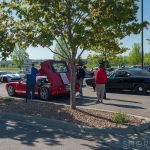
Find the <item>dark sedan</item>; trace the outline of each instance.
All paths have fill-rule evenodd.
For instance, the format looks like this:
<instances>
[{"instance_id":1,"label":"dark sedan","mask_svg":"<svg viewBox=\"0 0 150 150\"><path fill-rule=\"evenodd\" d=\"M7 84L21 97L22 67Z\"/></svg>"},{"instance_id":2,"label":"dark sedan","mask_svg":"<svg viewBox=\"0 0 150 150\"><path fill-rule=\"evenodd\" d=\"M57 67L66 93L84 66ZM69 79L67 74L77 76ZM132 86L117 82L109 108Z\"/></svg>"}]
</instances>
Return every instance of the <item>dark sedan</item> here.
<instances>
[{"instance_id":1,"label":"dark sedan","mask_svg":"<svg viewBox=\"0 0 150 150\"><path fill-rule=\"evenodd\" d=\"M150 90L150 73L144 70L128 69L124 70L117 70L113 72L112 73L108 78L108 82L106 86L107 90L113 90L111 89L122 90L131 90L138 94L144 94L148 91L146 90ZM90 79L86 79L86 81L87 85L95 87L94 79L92 78L88 78Z\"/></svg>"}]
</instances>

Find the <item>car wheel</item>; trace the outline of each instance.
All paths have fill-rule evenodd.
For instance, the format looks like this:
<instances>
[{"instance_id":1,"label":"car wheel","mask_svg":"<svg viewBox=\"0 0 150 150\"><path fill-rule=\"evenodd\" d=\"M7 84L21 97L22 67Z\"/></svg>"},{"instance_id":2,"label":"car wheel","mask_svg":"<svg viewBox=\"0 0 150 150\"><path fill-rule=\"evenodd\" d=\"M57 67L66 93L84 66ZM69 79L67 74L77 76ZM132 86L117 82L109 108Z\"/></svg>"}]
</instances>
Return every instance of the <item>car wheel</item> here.
<instances>
[{"instance_id":1,"label":"car wheel","mask_svg":"<svg viewBox=\"0 0 150 150\"><path fill-rule=\"evenodd\" d=\"M66 97L69 98L70 98L70 92L67 92Z\"/></svg>"},{"instance_id":2,"label":"car wheel","mask_svg":"<svg viewBox=\"0 0 150 150\"><path fill-rule=\"evenodd\" d=\"M139 84L135 86L134 90L136 94L145 94L147 91L144 85L143 84Z\"/></svg>"},{"instance_id":3,"label":"car wheel","mask_svg":"<svg viewBox=\"0 0 150 150\"><path fill-rule=\"evenodd\" d=\"M9 97L10 96L15 96L15 90L13 86L11 85L9 85L7 89Z\"/></svg>"},{"instance_id":4,"label":"car wheel","mask_svg":"<svg viewBox=\"0 0 150 150\"><path fill-rule=\"evenodd\" d=\"M44 87L42 87L41 89L40 87L39 95L42 100L49 100L50 98L50 93L48 88Z\"/></svg>"},{"instance_id":5,"label":"car wheel","mask_svg":"<svg viewBox=\"0 0 150 150\"><path fill-rule=\"evenodd\" d=\"M7 77L3 78L3 82L8 82L7 78L5 78Z\"/></svg>"}]
</instances>

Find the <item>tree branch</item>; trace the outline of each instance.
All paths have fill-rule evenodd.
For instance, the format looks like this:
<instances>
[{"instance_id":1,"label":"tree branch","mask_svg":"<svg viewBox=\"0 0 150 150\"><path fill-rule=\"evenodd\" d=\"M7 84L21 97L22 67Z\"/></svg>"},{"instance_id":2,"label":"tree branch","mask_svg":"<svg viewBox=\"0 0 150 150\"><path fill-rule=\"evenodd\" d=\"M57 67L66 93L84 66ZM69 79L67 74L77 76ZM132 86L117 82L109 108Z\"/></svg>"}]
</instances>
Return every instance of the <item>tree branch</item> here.
<instances>
[{"instance_id":1,"label":"tree branch","mask_svg":"<svg viewBox=\"0 0 150 150\"><path fill-rule=\"evenodd\" d=\"M51 52L57 55L58 55L63 58L69 60L67 57L65 57L59 53L58 53L54 51L49 47L47 47Z\"/></svg>"},{"instance_id":2,"label":"tree branch","mask_svg":"<svg viewBox=\"0 0 150 150\"><path fill-rule=\"evenodd\" d=\"M84 48L79 55L78 55L76 60L78 61L80 57L83 53L85 50Z\"/></svg>"},{"instance_id":3,"label":"tree branch","mask_svg":"<svg viewBox=\"0 0 150 150\"><path fill-rule=\"evenodd\" d=\"M62 29L60 33L61 34L62 40L63 40L65 44L67 49L69 50L71 48L68 47L68 43L67 43L63 34L62 33ZM70 58L71 58L71 55L69 51L68 53Z\"/></svg>"},{"instance_id":4,"label":"tree branch","mask_svg":"<svg viewBox=\"0 0 150 150\"><path fill-rule=\"evenodd\" d=\"M57 43L61 49L65 54L69 59L69 56L65 50L64 49L59 42L56 37L54 37Z\"/></svg>"}]
</instances>

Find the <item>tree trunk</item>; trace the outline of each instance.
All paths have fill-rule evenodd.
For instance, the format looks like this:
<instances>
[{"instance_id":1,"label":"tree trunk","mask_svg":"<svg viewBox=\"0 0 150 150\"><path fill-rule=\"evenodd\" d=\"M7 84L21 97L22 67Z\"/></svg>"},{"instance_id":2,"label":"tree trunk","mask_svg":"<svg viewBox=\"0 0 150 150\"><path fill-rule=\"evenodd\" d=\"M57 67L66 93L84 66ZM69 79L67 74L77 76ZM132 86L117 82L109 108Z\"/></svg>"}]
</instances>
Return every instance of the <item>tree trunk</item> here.
<instances>
[{"instance_id":1,"label":"tree trunk","mask_svg":"<svg viewBox=\"0 0 150 150\"><path fill-rule=\"evenodd\" d=\"M71 64L71 75L70 82L71 86L70 95L70 105L71 109L76 109L75 93L75 89L76 79L75 64L75 61L72 61Z\"/></svg>"}]
</instances>

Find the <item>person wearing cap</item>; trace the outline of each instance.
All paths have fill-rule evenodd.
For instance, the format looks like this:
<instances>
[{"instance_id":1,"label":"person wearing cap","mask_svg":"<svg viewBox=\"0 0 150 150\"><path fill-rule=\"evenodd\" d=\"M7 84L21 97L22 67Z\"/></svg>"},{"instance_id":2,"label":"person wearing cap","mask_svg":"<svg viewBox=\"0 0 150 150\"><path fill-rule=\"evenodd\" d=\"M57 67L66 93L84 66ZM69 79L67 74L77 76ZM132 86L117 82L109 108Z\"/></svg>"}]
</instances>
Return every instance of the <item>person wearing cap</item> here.
<instances>
[{"instance_id":1,"label":"person wearing cap","mask_svg":"<svg viewBox=\"0 0 150 150\"><path fill-rule=\"evenodd\" d=\"M96 91L97 95L97 102L95 103L99 103L99 102L103 103L104 96L105 90L105 85L107 82L107 75L105 70L103 64L100 64L95 76Z\"/></svg>"},{"instance_id":2,"label":"person wearing cap","mask_svg":"<svg viewBox=\"0 0 150 150\"><path fill-rule=\"evenodd\" d=\"M38 73L38 68L37 70L34 66L34 64L32 64L31 72L32 73L28 75L27 82L27 98L30 99L30 96L31 96L31 100L32 99L34 99L35 95L35 91L36 77ZM31 95L30 94L31 91L32 93L32 95Z\"/></svg>"}]
</instances>

